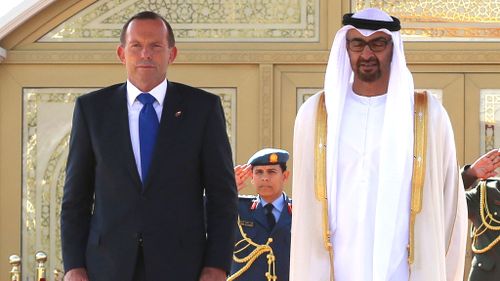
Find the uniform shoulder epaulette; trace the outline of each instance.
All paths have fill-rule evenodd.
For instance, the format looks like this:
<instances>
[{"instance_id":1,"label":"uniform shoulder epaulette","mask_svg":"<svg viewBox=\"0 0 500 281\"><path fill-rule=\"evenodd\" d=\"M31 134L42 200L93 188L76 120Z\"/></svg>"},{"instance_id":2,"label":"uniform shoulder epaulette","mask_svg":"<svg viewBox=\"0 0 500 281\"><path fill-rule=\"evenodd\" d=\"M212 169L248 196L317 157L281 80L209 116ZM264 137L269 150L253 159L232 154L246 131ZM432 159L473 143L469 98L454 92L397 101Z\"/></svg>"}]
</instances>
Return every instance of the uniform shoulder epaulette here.
<instances>
[{"instance_id":1,"label":"uniform shoulder epaulette","mask_svg":"<svg viewBox=\"0 0 500 281\"><path fill-rule=\"evenodd\" d=\"M251 201L257 199L257 196L255 195L239 195L238 198L240 201L246 201L244 200Z\"/></svg>"},{"instance_id":2,"label":"uniform shoulder epaulette","mask_svg":"<svg viewBox=\"0 0 500 281\"><path fill-rule=\"evenodd\" d=\"M498 183L499 181L500 183L500 178L490 178L486 180L486 186L490 188L496 188Z\"/></svg>"}]
</instances>

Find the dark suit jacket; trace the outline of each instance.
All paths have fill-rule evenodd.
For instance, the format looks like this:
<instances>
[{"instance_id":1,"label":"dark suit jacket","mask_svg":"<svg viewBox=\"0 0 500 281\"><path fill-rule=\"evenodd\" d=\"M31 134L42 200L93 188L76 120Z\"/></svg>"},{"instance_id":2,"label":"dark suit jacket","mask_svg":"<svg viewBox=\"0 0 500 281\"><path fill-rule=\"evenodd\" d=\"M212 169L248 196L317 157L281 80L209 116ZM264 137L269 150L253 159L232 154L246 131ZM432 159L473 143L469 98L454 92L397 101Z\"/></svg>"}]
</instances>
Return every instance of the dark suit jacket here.
<instances>
[{"instance_id":1,"label":"dark suit jacket","mask_svg":"<svg viewBox=\"0 0 500 281\"><path fill-rule=\"evenodd\" d=\"M92 281L131 280L135 266L139 241L142 241L146 273L150 280L198 280L202 267L209 266L229 270L234 243L237 214L237 193L235 185L231 151L226 132L224 113L218 97L201 90L177 83L169 82L163 109L155 150L148 177L142 185L135 162L130 137L125 84L118 84L83 96L77 99L74 113L61 214L61 231L64 266L66 271L79 267L86 267ZM207 199L205 212L203 201L204 191Z\"/></svg>"},{"instance_id":2,"label":"dark suit jacket","mask_svg":"<svg viewBox=\"0 0 500 281\"><path fill-rule=\"evenodd\" d=\"M260 245L265 244L270 237L274 240L270 245L275 256L275 266L277 276L279 281L289 281L289 275L290 251L292 217L291 208L292 200L285 195L285 205L282 210L280 216L273 229L269 229L264 208L259 204L254 208L252 203L256 200L256 196L240 196L238 210L240 218L240 223L244 232L254 242ZM267 253L264 253L252 264L250 268L235 280L242 281L267 281L265 274L268 270L267 257ZM231 269L231 274L233 274L243 267L245 264L233 262ZM256 247L250 247L245 250L235 255L238 257L245 257ZM237 232L237 242L243 238L239 230ZM236 246L235 251L240 249L248 243L244 243Z\"/></svg>"}]
</instances>

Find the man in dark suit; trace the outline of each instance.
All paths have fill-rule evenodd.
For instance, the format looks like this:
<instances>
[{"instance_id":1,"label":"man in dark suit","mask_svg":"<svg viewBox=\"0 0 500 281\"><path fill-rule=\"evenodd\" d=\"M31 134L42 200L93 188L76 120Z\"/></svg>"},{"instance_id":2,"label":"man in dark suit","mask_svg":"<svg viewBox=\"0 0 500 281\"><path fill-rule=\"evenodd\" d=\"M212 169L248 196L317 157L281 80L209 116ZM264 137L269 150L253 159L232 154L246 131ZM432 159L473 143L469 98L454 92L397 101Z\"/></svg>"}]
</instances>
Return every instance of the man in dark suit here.
<instances>
[{"instance_id":1,"label":"man in dark suit","mask_svg":"<svg viewBox=\"0 0 500 281\"><path fill-rule=\"evenodd\" d=\"M290 248L291 236L292 208L292 200L284 192L284 186L289 177L286 164L289 157L288 152L280 149L266 148L255 153L249 160L247 164L235 167L235 177L239 191L245 186L245 180L251 177L253 186L256 188L257 196L240 196L238 211L239 215L238 236L234 251L233 262L231 269L231 277L227 280L250 281L267 281L272 280L289 281Z\"/></svg>"},{"instance_id":2,"label":"man in dark suit","mask_svg":"<svg viewBox=\"0 0 500 281\"><path fill-rule=\"evenodd\" d=\"M181 281L223 281L230 268L237 217L237 192L234 179L231 151L226 132L223 110L219 98L202 90L166 80L167 68L176 59L177 50L172 29L165 19L153 12L142 12L132 17L123 27L117 54L127 70L127 82L109 87L80 97L76 101L62 204L61 229L63 257L66 274L65 280L140 281L164 280ZM206 211L204 207L204 193L206 197Z\"/></svg>"}]
</instances>

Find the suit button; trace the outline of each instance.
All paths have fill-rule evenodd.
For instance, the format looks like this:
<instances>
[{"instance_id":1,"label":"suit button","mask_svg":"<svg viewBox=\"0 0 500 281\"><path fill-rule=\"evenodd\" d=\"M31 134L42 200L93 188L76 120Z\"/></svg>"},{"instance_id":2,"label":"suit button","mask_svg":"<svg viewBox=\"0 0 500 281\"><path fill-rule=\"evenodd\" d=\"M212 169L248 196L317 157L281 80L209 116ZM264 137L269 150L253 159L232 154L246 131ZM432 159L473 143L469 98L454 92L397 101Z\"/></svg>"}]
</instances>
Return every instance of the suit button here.
<instances>
[{"instance_id":1,"label":"suit button","mask_svg":"<svg viewBox=\"0 0 500 281\"><path fill-rule=\"evenodd\" d=\"M482 263L478 263L478 267L482 267Z\"/></svg>"}]
</instances>

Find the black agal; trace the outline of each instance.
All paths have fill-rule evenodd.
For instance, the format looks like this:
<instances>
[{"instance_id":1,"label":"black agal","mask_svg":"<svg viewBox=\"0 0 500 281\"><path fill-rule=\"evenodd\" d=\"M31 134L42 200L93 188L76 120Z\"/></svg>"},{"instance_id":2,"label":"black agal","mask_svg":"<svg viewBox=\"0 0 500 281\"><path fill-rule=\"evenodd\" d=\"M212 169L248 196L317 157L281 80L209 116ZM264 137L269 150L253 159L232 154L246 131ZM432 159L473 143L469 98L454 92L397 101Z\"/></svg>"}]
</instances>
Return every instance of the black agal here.
<instances>
[{"instance_id":1,"label":"black agal","mask_svg":"<svg viewBox=\"0 0 500 281\"><path fill-rule=\"evenodd\" d=\"M376 30L385 28L390 31L400 31L401 27L399 19L391 16L393 20L392 22L366 19L354 18L352 13L348 13L343 16L342 25L351 25L357 28L361 29Z\"/></svg>"}]
</instances>

